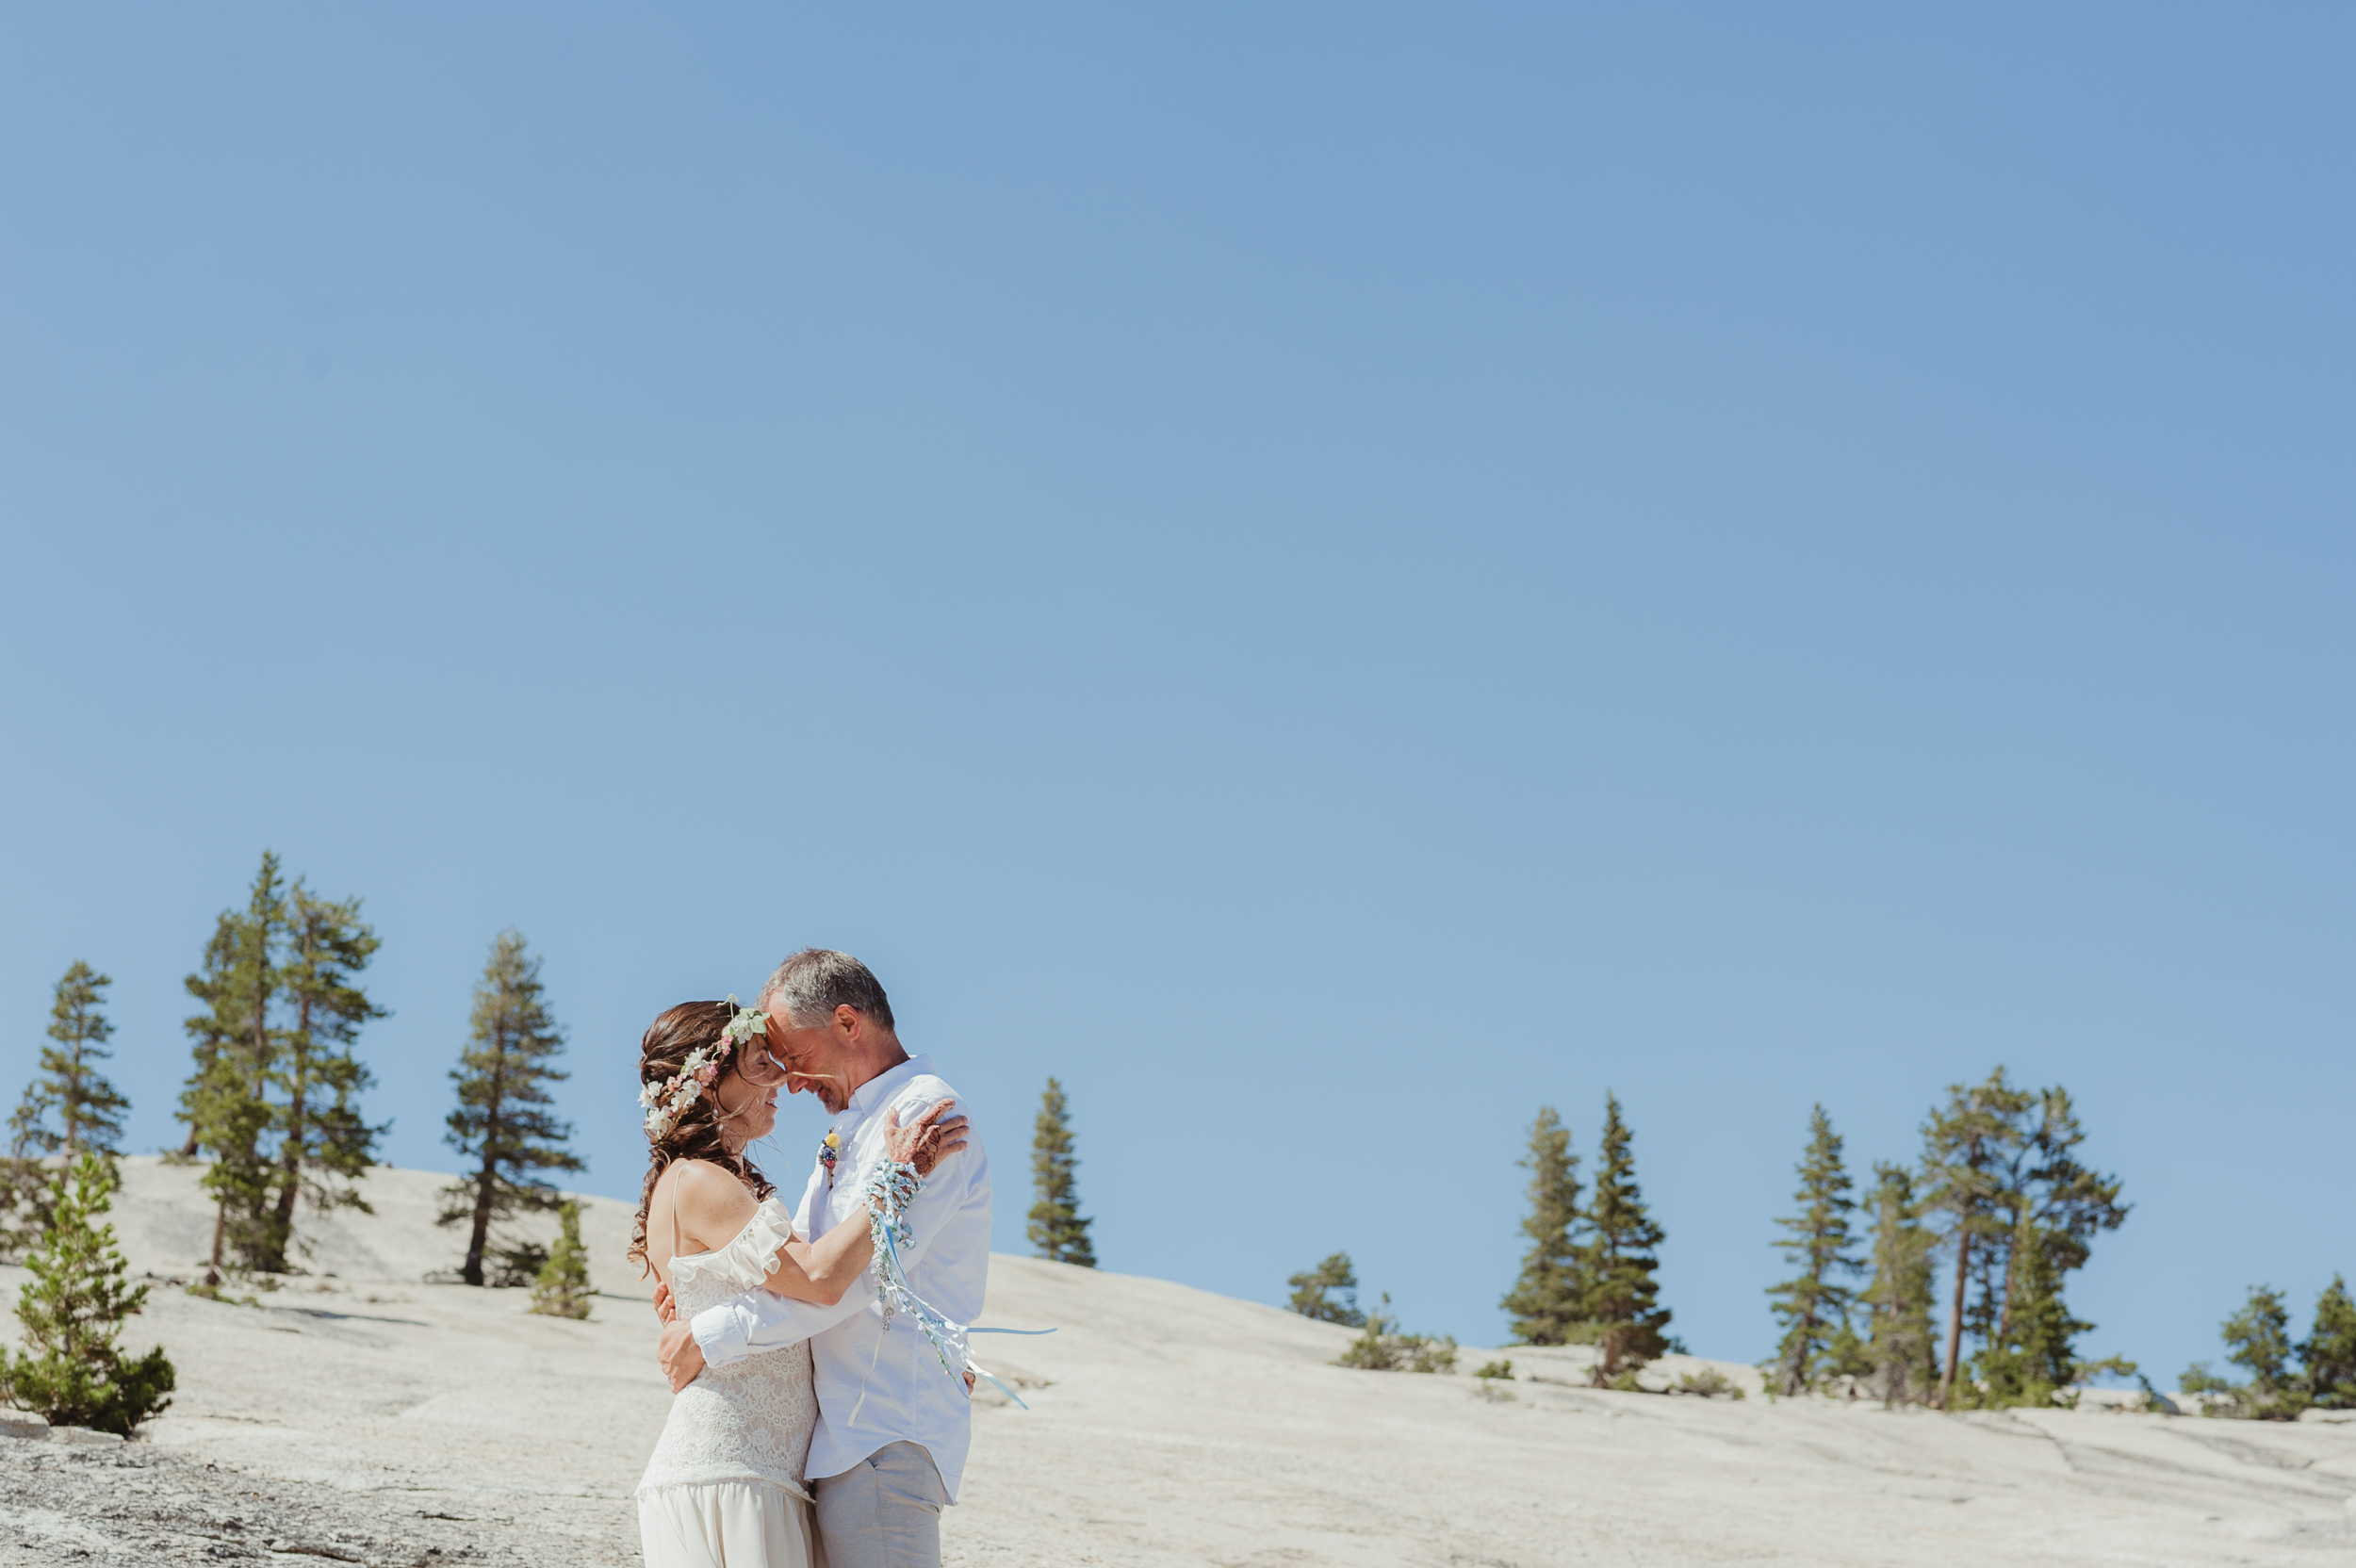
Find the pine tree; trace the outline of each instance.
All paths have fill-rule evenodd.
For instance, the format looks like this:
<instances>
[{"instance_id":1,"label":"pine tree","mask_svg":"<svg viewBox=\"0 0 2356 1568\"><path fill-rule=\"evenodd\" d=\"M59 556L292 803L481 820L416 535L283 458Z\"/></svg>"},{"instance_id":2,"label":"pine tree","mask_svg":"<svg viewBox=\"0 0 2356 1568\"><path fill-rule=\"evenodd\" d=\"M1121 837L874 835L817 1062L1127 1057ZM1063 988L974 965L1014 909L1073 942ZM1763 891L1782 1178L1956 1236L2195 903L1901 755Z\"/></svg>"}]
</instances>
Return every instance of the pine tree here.
<instances>
[{"instance_id":1,"label":"pine tree","mask_svg":"<svg viewBox=\"0 0 2356 1568\"><path fill-rule=\"evenodd\" d=\"M449 1116L446 1142L478 1164L477 1171L444 1189L439 1224L471 1226L462 1277L466 1285L484 1285L483 1262L491 1226L521 1209L546 1210L557 1207L561 1198L539 1171L579 1171L583 1162L563 1147L572 1128L552 1115L548 1086L568 1076L550 1064L563 1048L563 1034L547 1008L538 958L527 956L525 939L512 927L497 939L475 993L470 1042L452 1074L460 1104Z\"/></svg>"},{"instance_id":2,"label":"pine tree","mask_svg":"<svg viewBox=\"0 0 2356 1568\"><path fill-rule=\"evenodd\" d=\"M61 1153L71 1162L87 1148L110 1155L119 1152L122 1118L129 1102L94 1066L111 1054L104 1046L113 1029L100 1009L110 979L76 959L57 985L48 1036L55 1044L41 1048L36 1076L10 1121L12 1156L22 1158Z\"/></svg>"},{"instance_id":3,"label":"pine tree","mask_svg":"<svg viewBox=\"0 0 2356 1568\"><path fill-rule=\"evenodd\" d=\"M1286 1282L1294 1289L1288 1304L1291 1311L1310 1318L1358 1329L1366 1324L1366 1315L1357 1307L1356 1293L1359 1283L1348 1253L1336 1251L1312 1269L1290 1277ZM1347 1293L1337 1300L1333 1292Z\"/></svg>"},{"instance_id":4,"label":"pine tree","mask_svg":"<svg viewBox=\"0 0 2356 1568\"><path fill-rule=\"evenodd\" d=\"M2088 1261L2093 1235L2122 1224L2130 1208L2120 1200L2121 1183L2087 1169L2076 1155L2086 1137L2068 1092L2057 1086L2033 1092L2010 1088L2000 1071L1975 1092L1978 1112L1990 1131L1976 1173L1987 1200L1976 1225L1967 1231L1977 1294L1963 1318L1978 1341L1968 1377L1948 1391L1950 1407L2045 1406L2094 1368L2077 1360L2074 1339L2094 1326L2070 1315L2062 1296L2067 1275Z\"/></svg>"},{"instance_id":5,"label":"pine tree","mask_svg":"<svg viewBox=\"0 0 2356 1568\"><path fill-rule=\"evenodd\" d=\"M1629 1133L1615 1096L1607 1093L1607 1117L1599 1151L1593 1194L1587 1213L1589 1238L1579 1258L1586 1282L1585 1315L1594 1325L1601 1353L1591 1374L1595 1386L1629 1386L1637 1370L1668 1350L1664 1331L1672 1314L1658 1305L1658 1250L1666 1235L1647 1215L1635 1177Z\"/></svg>"},{"instance_id":6,"label":"pine tree","mask_svg":"<svg viewBox=\"0 0 2356 1568\"><path fill-rule=\"evenodd\" d=\"M1861 1295L1869 1331L1862 1354L1888 1407L1930 1401L1934 1395L1939 1373L1932 1325L1935 1235L1921 1223L1922 1210L1916 1198L1912 1176L1905 1168L1877 1163L1871 1202L1873 1219L1871 1280Z\"/></svg>"},{"instance_id":7,"label":"pine tree","mask_svg":"<svg viewBox=\"0 0 2356 1568\"><path fill-rule=\"evenodd\" d=\"M579 1201L567 1199L557 1207L561 1233L534 1282L530 1313L573 1319L586 1319L590 1315L590 1298L594 1294L588 1271L587 1251L581 1239Z\"/></svg>"},{"instance_id":8,"label":"pine tree","mask_svg":"<svg viewBox=\"0 0 2356 1568\"><path fill-rule=\"evenodd\" d=\"M50 1222L41 1247L26 1263L32 1276L20 1292L16 1309L28 1349L18 1353L0 1352L0 1386L11 1405L39 1412L54 1425L84 1427L128 1436L141 1422L168 1406L176 1374L161 1347L126 1363L118 1344L123 1319L139 1312L149 1291L145 1284L128 1288L111 1226L103 1221L117 1182L110 1163L88 1148L57 1174L49 1195Z\"/></svg>"},{"instance_id":9,"label":"pine tree","mask_svg":"<svg viewBox=\"0 0 2356 1568\"><path fill-rule=\"evenodd\" d=\"M2289 1314L2282 1295L2270 1287L2252 1287L2246 1304L2222 1325L2222 1337L2229 1348L2227 1359L2250 1374L2250 1382L2240 1392L2249 1413L2266 1418L2289 1419L2304 1402L2290 1369L2294 1348L2289 1330Z\"/></svg>"},{"instance_id":10,"label":"pine tree","mask_svg":"<svg viewBox=\"0 0 2356 1568\"><path fill-rule=\"evenodd\" d=\"M1587 1320L1586 1281L1579 1265L1579 1157L1570 1149L1570 1134L1552 1106L1541 1105L1530 1131L1528 1149L1518 1165L1533 1173L1527 1190L1530 1208L1520 1228L1530 1243L1514 1287L1499 1304L1512 1317L1513 1342L1546 1347L1586 1342L1594 1337Z\"/></svg>"},{"instance_id":11,"label":"pine tree","mask_svg":"<svg viewBox=\"0 0 2356 1568\"><path fill-rule=\"evenodd\" d=\"M274 1205L262 1229L263 1267L283 1270L291 1243L297 1199L307 1196L319 1213L344 1206L372 1212L353 1184L372 1166L374 1142L383 1131L360 1116L356 1099L373 1078L352 1052L364 1024L388 1015L364 993L356 979L381 945L372 929L359 920L360 900L330 901L315 896L298 880L288 903L288 933L280 986L292 1013L272 1064L271 1082L282 1097L273 1102L277 1188Z\"/></svg>"},{"instance_id":12,"label":"pine tree","mask_svg":"<svg viewBox=\"0 0 2356 1568\"><path fill-rule=\"evenodd\" d=\"M1950 1317L1939 1398L1941 1408L1951 1408L1953 1390L1960 1372L1969 1288L1976 1278L1981 1286L1977 1316L1984 1328L1992 1331L1995 1290L1992 1264L2011 1233L2003 1206L2007 1173L2023 1155L2019 1125L2033 1098L2009 1085L2001 1065L1985 1084L1975 1086L1951 1086L1948 1106L1934 1110L1924 1126L1922 1205L1947 1216L1946 1242L1954 1249Z\"/></svg>"},{"instance_id":13,"label":"pine tree","mask_svg":"<svg viewBox=\"0 0 2356 1568\"><path fill-rule=\"evenodd\" d=\"M1810 1144L1797 1170L1802 1182L1795 1195L1797 1216L1776 1221L1792 1234L1775 1243L1799 1270L1795 1277L1767 1289L1783 1330L1771 1373L1787 1397L1819 1386L1837 1372L1837 1354L1847 1347L1854 1291L1839 1278L1858 1273L1865 1266L1852 1255L1853 1238L1850 1217L1857 1205L1849 1195L1853 1183L1842 1163L1842 1145L1820 1102L1812 1112Z\"/></svg>"},{"instance_id":14,"label":"pine tree","mask_svg":"<svg viewBox=\"0 0 2356 1568\"><path fill-rule=\"evenodd\" d=\"M1088 1233L1093 1219L1079 1217L1075 1177L1077 1162L1064 1092L1057 1079L1048 1078L1035 1129L1033 1167L1037 1200L1028 1214L1027 1237L1040 1258L1093 1268L1097 1266Z\"/></svg>"},{"instance_id":15,"label":"pine tree","mask_svg":"<svg viewBox=\"0 0 2356 1568\"><path fill-rule=\"evenodd\" d=\"M216 1198L216 1212L206 1284L215 1287L232 1252L241 1267L266 1266L279 1260L270 1246L268 1216L271 1207L273 1163L264 1142L275 1118L269 1095L281 1037L271 1020L283 978L280 961L287 931L287 906L276 856L265 851L245 911L225 911L219 919L201 971L187 977L187 988L207 1009L186 1021L197 1066L180 1100L190 1132L187 1154L202 1150L213 1157L202 1184Z\"/></svg>"},{"instance_id":16,"label":"pine tree","mask_svg":"<svg viewBox=\"0 0 2356 1568\"><path fill-rule=\"evenodd\" d=\"M2305 1396L2315 1405L2325 1410L2356 1410L2356 1299L2352 1299L2344 1278L2337 1275L2319 1298L2310 1334L2299 1349Z\"/></svg>"}]
</instances>

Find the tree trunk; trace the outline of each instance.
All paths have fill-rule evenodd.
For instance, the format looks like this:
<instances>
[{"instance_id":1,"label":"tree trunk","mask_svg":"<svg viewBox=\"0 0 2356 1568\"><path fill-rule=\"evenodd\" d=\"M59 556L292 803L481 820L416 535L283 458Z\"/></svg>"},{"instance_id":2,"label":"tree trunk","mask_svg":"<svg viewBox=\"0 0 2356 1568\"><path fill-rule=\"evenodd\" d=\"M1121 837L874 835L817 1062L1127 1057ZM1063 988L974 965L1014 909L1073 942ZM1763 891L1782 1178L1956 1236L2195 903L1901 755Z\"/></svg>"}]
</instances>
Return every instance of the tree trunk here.
<instances>
[{"instance_id":1,"label":"tree trunk","mask_svg":"<svg viewBox=\"0 0 2356 1568\"><path fill-rule=\"evenodd\" d=\"M81 1076L79 1055L79 1040L70 1044L61 1096L61 1120L63 1128L62 1151L67 1168L72 1168L78 1152L78 1121L76 1110L81 1099L80 1092Z\"/></svg>"},{"instance_id":2,"label":"tree trunk","mask_svg":"<svg viewBox=\"0 0 2356 1568\"><path fill-rule=\"evenodd\" d=\"M487 1136L483 1163L477 1179L477 1190L469 1244L462 1276L465 1283L478 1287L484 1284L483 1263L493 1196L497 1182L496 1163Z\"/></svg>"},{"instance_id":3,"label":"tree trunk","mask_svg":"<svg viewBox=\"0 0 2356 1568\"><path fill-rule=\"evenodd\" d=\"M1958 1248L1945 1364L1939 1386L1939 1406L1943 1411L1951 1408L1953 1389L1958 1376L1963 1314L1968 1282L1972 1235L1968 1217L1961 1222L1958 1233Z\"/></svg>"},{"instance_id":4,"label":"tree trunk","mask_svg":"<svg viewBox=\"0 0 2356 1568\"><path fill-rule=\"evenodd\" d=\"M180 1153L181 1159L193 1160L199 1152L199 1139L195 1124L192 1119L188 1126L188 1131Z\"/></svg>"},{"instance_id":5,"label":"tree trunk","mask_svg":"<svg viewBox=\"0 0 2356 1568\"><path fill-rule=\"evenodd\" d=\"M495 1037L498 1052L485 1110L482 1167L477 1179L477 1192L469 1246L462 1276L467 1285L482 1286L484 1282L482 1262L500 1163L506 1041L503 1032Z\"/></svg>"},{"instance_id":6,"label":"tree trunk","mask_svg":"<svg viewBox=\"0 0 2356 1568\"><path fill-rule=\"evenodd\" d=\"M282 1186L277 1200L271 1241L277 1266L283 1271L290 1246L292 1222L299 1193L302 1163L304 1152L306 1094L309 1059L311 999L306 993L300 1002L296 1034L297 1051L289 1088L288 1120L281 1144Z\"/></svg>"},{"instance_id":7,"label":"tree trunk","mask_svg":"<svg viewBox=\"0 0 2356 1568\"><path fill-rule=\"evenodd\" d=\"M216 1217L212 1238L209 1263L205 1282L209 1286L218 1287L221 1282L221 1269L225 1223L226 1198L217 1200Z\"/></svg>"},{"instance_id":8,"label":"tree trunk","mask_svg":"<svg viewBox=\"0 0 2356 1568\"><path fill-rule=\"evenodd\" d=\"M2014 1284L2021 1240L2021 1229L2017 1224L2007 1242L2003 1266L2003 1288L1994 1342L2000 1346L2008 1342L2010 1317L2014 1303Z\"/></svg>"}]
</instances>

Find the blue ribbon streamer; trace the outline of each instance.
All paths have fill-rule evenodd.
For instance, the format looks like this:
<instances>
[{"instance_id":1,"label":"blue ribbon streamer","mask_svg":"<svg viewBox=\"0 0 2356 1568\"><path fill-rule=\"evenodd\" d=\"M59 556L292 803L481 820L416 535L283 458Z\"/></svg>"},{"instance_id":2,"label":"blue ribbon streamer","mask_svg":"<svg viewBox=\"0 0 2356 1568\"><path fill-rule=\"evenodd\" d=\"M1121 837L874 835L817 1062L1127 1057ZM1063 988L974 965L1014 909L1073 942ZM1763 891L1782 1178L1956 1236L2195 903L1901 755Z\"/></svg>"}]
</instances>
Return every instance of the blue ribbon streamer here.
<instances>
[{"instance_id":1,"label":"blue ribbon streamer","mask_svg":"<svg viewBox=\"0 0 2356 1568\"><path fill-rule=\"evenodd\" d=\"M911 1165L896 1163L880 1166L865 1185L875 1250L874 1265L885 1330L901 1312L914 1320L953 1381L962 1384L966 1369L990 1381L1023 1410L1030 1409L1010 1387L971 1359L968 1336L977 1333L999 1333L1033 1336L1055 1332L1055 1329L1029 1331L978 1327L956 1323L920 1298L910 1286L899 1252L899 1243L908 1238L906 1212L921 1189L922 1181Z\"/></svg>"}]
</instances>

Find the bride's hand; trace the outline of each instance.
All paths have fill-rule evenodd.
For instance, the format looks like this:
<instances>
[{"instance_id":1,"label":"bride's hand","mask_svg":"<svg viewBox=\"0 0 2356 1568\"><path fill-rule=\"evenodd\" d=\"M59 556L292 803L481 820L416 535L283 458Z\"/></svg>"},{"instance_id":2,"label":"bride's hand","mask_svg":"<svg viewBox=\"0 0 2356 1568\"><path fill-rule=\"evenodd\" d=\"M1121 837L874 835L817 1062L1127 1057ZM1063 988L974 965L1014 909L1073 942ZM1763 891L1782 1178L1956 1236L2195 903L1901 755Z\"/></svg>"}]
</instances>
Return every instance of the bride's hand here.
<instances>
[{"instance_id":1,"label":"bride's hand","mask_svg":"<svg viewBox=\"0 0 2356 1568\"><path fill-rule=\"evenodd\" d=\"M943 1113L956 1103L954 1100L945 1100L935 1104L905 1127L900 1125L896 1105L887 1111L887 1157L893 1162L914 1166L920 1177L928 1177L943 1157L966 1146L967 1119L961 1115L941 1119Z\"/></svg>"}]
</instances>

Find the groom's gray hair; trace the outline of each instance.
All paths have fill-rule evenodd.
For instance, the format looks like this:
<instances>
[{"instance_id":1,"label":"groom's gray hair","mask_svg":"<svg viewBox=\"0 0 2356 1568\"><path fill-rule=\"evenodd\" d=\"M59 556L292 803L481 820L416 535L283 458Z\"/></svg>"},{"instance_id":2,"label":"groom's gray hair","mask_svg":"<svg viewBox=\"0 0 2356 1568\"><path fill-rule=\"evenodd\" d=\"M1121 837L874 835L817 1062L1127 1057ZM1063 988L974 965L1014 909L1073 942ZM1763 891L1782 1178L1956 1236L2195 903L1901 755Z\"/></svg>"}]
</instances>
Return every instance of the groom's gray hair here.
<instances>
[{"instance_id":1,"label":"groom's gray hair","mask_svg":"<svg viewBox=\"0 0 2356 1568\"><path fill-rule=\"evenodd\" d=\"M766 1011L781 1011L795 1027L814 1027L831 1021L838 1006L848 1005L888 1029L897 1030L886 991L870 969L857 957L838 951L807 948L787 957L765 982L761 995Z\"/></svg>"}]
</instances>

